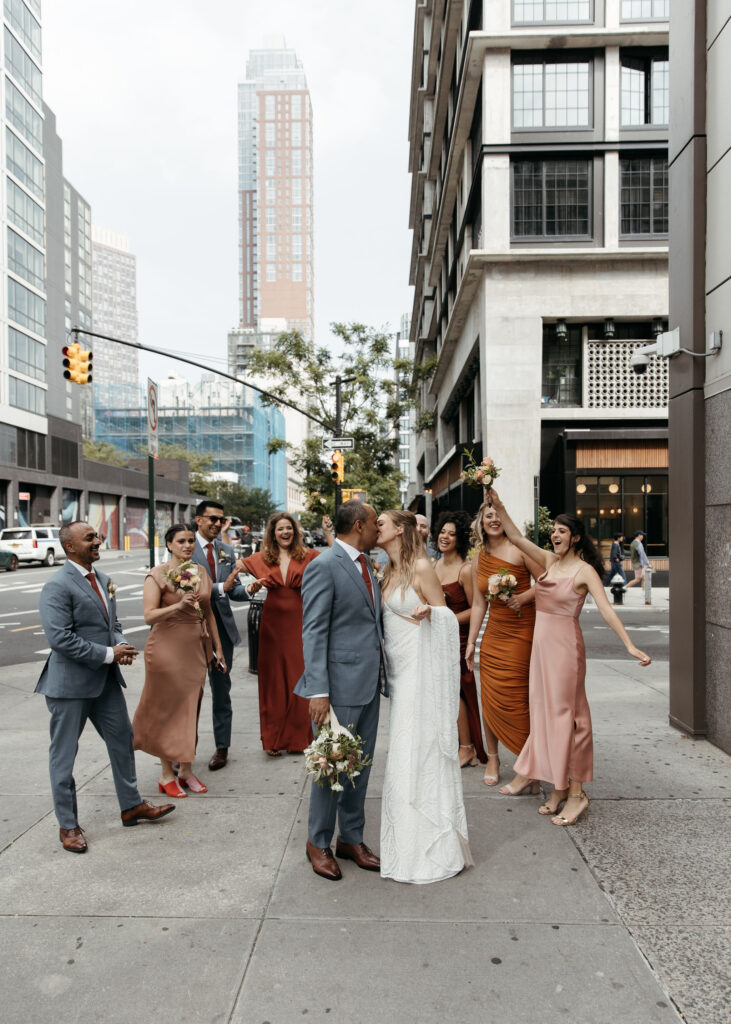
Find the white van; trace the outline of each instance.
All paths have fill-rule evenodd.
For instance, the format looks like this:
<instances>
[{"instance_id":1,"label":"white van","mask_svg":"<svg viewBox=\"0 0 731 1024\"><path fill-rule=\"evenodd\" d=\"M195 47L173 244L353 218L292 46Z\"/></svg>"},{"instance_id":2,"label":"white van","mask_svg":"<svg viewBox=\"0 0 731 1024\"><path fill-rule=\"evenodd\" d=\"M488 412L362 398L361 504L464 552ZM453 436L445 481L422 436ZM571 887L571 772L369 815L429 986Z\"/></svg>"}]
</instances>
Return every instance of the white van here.
<instances>
[{"instance_id":1,"label":"white van","mask_svg":"<svg viewBox=\"0 0 731 1024\"><path fill-rule=\"evenodd\" d=\"M59 540L59 528L46 524L6 528L0 531L0 548L11 551L15 554L20 562L38 562L47 566L53 566L57 561L66 557Z\"/></svg>"}]
</instances>

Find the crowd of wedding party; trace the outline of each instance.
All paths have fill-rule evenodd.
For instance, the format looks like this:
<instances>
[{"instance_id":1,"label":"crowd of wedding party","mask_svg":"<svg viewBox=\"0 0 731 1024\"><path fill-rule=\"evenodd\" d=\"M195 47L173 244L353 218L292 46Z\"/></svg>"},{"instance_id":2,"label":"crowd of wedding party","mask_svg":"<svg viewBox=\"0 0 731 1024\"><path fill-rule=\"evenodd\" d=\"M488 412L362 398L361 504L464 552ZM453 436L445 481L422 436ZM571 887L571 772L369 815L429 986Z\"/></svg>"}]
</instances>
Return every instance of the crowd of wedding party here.
<instances>
[{"instance_id":1,"label":"crowd of wedding party","mask_svg":"<svg viewBox=\"0 0 731 1024\"><path fill-rule=\"evenodd\" d=\"M117 618L114 582L96 568L101 540L86 522L64 525L60 538L68 559L43 588L39 609L51 651L35 690L45 695L51 718L50 778L62 846L70 852L85 853L89 844L79 821L73 770L79 738L88 718L106 744L124 826L161 821L176 804L154 805L140 798L134 751L142 751L160 761L159 792L176 801L209 789L194 770L201 705L207 679L210 688L215 748L207 766L210 773L226 768L232 741L232 677L234 651L240 640L231 605L265 590L257 651L261 749L271 757L305 752L320 729L357 739L362 760L343 786L315 778L311 787L306 854L317 876L339 881L341 859L400 882L429 883L452 877L473 863L462 786L462 771L484 764L484 785L497 788L501 780L500 747L516 756L512 778L498 789L503 795L539 794L541 782L551 787L538 812L558 826L574 825L590 806L584 786L593 780L593 736L585 685L586 658L579 618L587 594L630 655L646 666L651 659L634 645L604 594L604 562L580 518L566 513L555 518L549 551L523 537L493 485L475 517L461 511L443 511L435 526L433 550L427 518L400 509L379 513L362 500L347 501L323 525L329 546L321 553L306 547L300 522L286 512L271 516L258 551L241 560L220 536L227 523L222 505L206 499L197 506L194 524L176 523L164 535L169 561L150 569L143 586L143 615L151 630L144 649L145 684L132 723L124 699L122 668L138 656ZM380 856L364 843L365 801L383 696L389 698L389 729L382 802ZM609 576L617 565L613 546Z\"/></svg>"}]
</instances>

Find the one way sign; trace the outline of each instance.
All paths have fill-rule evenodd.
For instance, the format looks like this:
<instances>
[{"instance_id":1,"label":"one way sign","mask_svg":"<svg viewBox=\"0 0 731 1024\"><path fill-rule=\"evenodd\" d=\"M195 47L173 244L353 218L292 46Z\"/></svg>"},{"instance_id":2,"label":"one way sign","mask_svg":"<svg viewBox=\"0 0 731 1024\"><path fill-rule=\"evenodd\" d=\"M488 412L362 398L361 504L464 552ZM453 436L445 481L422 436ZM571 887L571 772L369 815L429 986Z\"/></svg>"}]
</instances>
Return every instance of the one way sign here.
<instances>
[{"instance_id":1,"label":"one way sign","mask_svg":"<svg viewBox=\"0 0 731 1024\"><path fill-rule=\"evenodd\" d=\"M355 446L354 438L350 437L338 438L323 438L322 444L324 449L327 451L341 450L354 450Z\"/></svg>"}]
</instances>

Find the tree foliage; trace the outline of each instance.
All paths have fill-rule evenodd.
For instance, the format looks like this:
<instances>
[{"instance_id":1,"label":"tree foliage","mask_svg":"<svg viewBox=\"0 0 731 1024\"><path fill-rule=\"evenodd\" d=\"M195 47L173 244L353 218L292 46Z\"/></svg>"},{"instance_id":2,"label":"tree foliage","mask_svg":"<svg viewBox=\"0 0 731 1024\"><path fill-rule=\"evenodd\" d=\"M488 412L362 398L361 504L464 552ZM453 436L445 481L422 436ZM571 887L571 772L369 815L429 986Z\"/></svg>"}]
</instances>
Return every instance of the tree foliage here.
<instances>
[{"instance_id":1,"label":"tree foliage","mask_svg":"<svg viewBox=\"0 0 731 1024\"><path fill-rule=\"evenodd\" d=\"M83 441L83 457L89 460L104 463L115 466L123 467L127 465L127 457L121 450L111 443L100 441L95 441L84 436Z\"/></svg>"},{"instance_id":2,"label":"tree foliage","mask_svg":"<svg viewBox=\"0 0 731 1024\"><path fill-rule=\"evenodd\" d=\"M208 482L205 496L219 502L223 505L227 515L238 517L242 522L256 530L262 529L270 515L277 511L277 507L272 501L269 491L261 488L246 488L241 484L216 480Z\"/></svg>"},{"instance_id":3,"label":"tree foliage","mask_svg":"<svg viewBox=\"0 0 731 1024\"><path fill-rule=\"evenodd\" d=\"M189 480L191 491L198 494L206 494L210 485L210 474L213 464L213 458L210 454L193 452L182 445L168 442L160 441L158 447L158 458L179 459L187 462L189 466Z\"/></svg>"},{"instance_id":4,"label":"tree foliage","mask_svg":"<svg viewBox=\"0 0 731 1024\"><path fill-rule=\"evenodd\" d=\"M410 410L418 407L419 382L434 371L434 363L415 368L410 360L394 359L392 337L387 333L359 323L331 323L334 344L330 346L311 346L297 330L281 334L270 350L254 350L247 366L247 375L259 378L273 395L290 401L317 417L321 425L311 424L312 434L302 445L289 451L290 462L303 479L307 494L316 491L334 506L335 486L330 477L331 463L322 446L323 437L340 435L355 438L355 451L345 451L345 477L342 487L367 491L371 503L378 509L400 507L399 484L402 478L397 465L399 419ZM342 406L339 426L336 420L335 377L342 377ZM319 525L319 515L305 514L302 521L308 526Z\"/></svg>"},{"instance_id":5,"label":"tree foliage","mask_svg":"<svg viewBox=\"0 0 731 1024\"><path fill-rule=\"evenodd\" d=\"M554 550L550 538L553 528L554 518L548 508L544 506L539 506L538 511L538 545L543 548L549 550ZM534 521L527 521L524 525L524 536L533 542L534 539Z\"/></svg>"}]
</instances>

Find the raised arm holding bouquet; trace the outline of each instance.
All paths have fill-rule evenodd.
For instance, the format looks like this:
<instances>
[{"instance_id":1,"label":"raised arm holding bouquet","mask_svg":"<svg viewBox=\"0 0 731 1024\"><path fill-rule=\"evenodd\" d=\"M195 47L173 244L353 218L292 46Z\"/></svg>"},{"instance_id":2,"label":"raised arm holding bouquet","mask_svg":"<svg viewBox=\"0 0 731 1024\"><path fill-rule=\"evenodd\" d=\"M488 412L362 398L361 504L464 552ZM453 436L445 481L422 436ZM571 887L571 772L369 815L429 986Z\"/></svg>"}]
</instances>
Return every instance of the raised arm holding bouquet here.
<instances>
[{"instance_id":1,"label":"raised arm holding bouquet","mask_svg":"<svg viewBox=\"0 0 731 1024\"><path fill-rule=\"evenodd\" d=\"M603 619L617 635L631 656L637 658L642 666L650 665L651 658L633 644L619 618L608 603L602 583L603 562L581 519L566 512L556 517L551 537L553 552L543 550L525 538L510 517L497 492L493 489L487 497L500 518L508 540L545 569L536 582L536 622L530 668L530 734L515 765L518 775L515 786L500 788L506 795L518 795L539 779L550 781L554 788L547 802L539 808L539 813L552 816L552 824L573 825L590 806L582 784L593 780L593 743L590 713L585 690L585 653L583 637L578 621L587 593L591 594ZM557 814L564 800L566 804L564 816Z\"/></svg>"}]
</instances>

